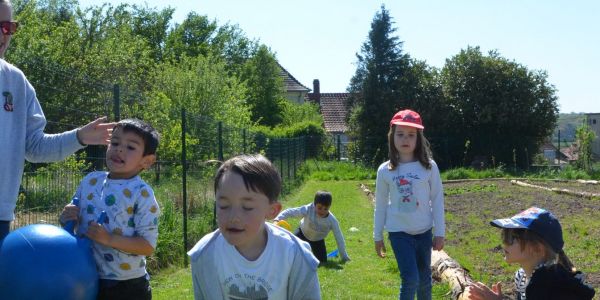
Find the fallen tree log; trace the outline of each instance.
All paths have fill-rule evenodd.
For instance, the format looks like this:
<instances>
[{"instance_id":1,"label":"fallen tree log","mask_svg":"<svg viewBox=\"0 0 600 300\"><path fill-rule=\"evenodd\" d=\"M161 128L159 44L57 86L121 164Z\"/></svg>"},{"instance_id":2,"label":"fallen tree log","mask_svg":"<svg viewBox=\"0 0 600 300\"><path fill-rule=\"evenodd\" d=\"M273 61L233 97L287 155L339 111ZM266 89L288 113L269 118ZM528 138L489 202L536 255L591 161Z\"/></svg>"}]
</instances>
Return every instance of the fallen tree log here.
<instances>
[{"instance_id":1,"label":"fallen tree log","mask_svg":"<svg viewBox=\"0 0 600 300\"><path fill-rule=\"evenodd\" d=\"M464 269L444 251L432 251L431 265L432 271L432 277L440 281L447 282L449 285L453 299L462 300L468 299L468 292L465 291L465 288L470 285L473 281L466 270Z\"/></svg>"},{"instance_id":2,"label":"fallen tree log","mask_svg":"<svg viewBox=\"0 0 600 300\"><path fill-rule=\"evenodd\" d=\"M510 180L511 184L527 187L540 189L554 192L560 194L566 194L579 197L591 199L592 198L600 198L600 194L597 193L583 192L572 191L567 189L551 188L546 187L532 184L516 180Z\"/></svg>"}]
</instances>

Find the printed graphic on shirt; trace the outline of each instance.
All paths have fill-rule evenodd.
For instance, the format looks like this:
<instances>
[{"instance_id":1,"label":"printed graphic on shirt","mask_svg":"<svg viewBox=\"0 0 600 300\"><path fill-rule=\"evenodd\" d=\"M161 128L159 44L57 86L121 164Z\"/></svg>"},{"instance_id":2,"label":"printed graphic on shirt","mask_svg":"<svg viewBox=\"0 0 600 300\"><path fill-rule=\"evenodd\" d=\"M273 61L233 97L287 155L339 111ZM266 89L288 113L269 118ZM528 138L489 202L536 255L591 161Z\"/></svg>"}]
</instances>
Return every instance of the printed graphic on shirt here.
<instances>
[{"instance_id":1,"label":"printed graphic on shirt","mask_svg":"<svg viewBox=\"0 0 600 300\"><path fill-rule=\"evenodd\" d=\"M11 112L14 110L13 103L13 97L11 93L7 91L6 91L1 94L3 95L5 100L4 103L4 108L7 112Z\"/></svg>"},{"instance_id":2,"label":"printed graphic on shirt","mask_svg":"<svg viewBox=\"0 0 600 300\"><path fill-rule=\"evenodd\" d=\"M268 295L272 290L270 285L264 278L249 274L242 274L236 273L225 280L223 284L226 286L227 298L232 300L245 299L250 299L255 300L261 299L268 300Z\"/></svg>"},{"instance_id":3,"label":"printed graphic on shirt","mask_svg":"<svg viewBox=\"0 0 600 300\"><path fill-rule=\"evenodd\" d=\"M394 181L396 185L396 188L399 194L399 198L396 202L396 207L399 212L408 213L414 212L418 209L419 204L417 200L414 196L413 189L413 181L419 179L418 175L407 173L408 174L401 175L394 177Z\"/></svg>"}]
</instances>

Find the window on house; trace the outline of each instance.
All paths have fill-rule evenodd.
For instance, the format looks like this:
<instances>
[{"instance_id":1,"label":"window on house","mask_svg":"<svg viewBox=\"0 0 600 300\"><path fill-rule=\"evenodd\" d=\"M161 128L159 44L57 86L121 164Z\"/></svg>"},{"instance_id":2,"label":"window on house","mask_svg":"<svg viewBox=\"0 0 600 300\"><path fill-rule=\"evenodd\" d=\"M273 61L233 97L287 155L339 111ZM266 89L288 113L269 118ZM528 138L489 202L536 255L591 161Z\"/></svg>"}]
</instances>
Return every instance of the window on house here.
<instances>
[{"instance_id":1,"label":"window on house","mask_svg":"<svg viewBox=\"0 0 600 300\"><path fill-rule=\"evenodd\" d=\"M592 124L596 124L596 119L593 119L592 122Z\"/></svg>"}]
</instances>

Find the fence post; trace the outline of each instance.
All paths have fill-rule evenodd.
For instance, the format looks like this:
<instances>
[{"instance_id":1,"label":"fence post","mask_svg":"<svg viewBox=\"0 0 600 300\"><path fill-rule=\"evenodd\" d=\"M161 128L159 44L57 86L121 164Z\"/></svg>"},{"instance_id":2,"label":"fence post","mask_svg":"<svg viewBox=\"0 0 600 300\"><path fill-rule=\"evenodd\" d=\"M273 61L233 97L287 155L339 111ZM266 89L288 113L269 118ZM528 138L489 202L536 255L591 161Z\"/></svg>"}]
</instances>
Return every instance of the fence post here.
<instances>
[{"instance_id":1,"label":"fence post","mask_svg":"<svg viewBox=\"0 0 600 300\"><path fill-rule=\"evenodd\" d=\"M291 178L290 169L291 169L290 162L291 158L290 157L290 138L287 138L286 141L286 147L287 165L287 175L288 179Z\"/></svg>"},{"instance_id":2,"label":"fence post","mask_svg":"<svg viewBox=\"0 0 600 300\"><path fill-rule=\"evenodd\" d=\"M341 161L341 141L339 133L337 136L337 151L338 161Z\"/></svg>"},{"instance_id":3,"label":"fence post","mask_svg":"<svg viewBox=\"0 0 600 300\"><path fill-rule=\"evenodd\" d=\"M243 152L241 153L246 154L246 128L244 128L242 133L243 135Z\"/></svg>"},{"instance_id":4,"label":"fence post","mask_svg":"<svg viewBox=\"0 0 600 300\"><path fill-rule=\"evenodd\" d=\"M114 121L119 121L120 119L120 88L118 84L114 84L113 87L113 107Z\"/></svg>"},{"instance_id":5,"label":"fence post","mask_svg":"<svg viewBox=\"0 0 600 300\"><path fill-rule=\"evenodd\" d=\"M280 167L280 173L283 178L284 173L283 172L283 142L281 137L279 140L278 138L279 144L278 142L279 147L279 151Z\"/></svg>"},{"instance_id":6,"label":"fence post","mask_svg":"<svg viewBox=\"0 0 600 300\"><path fill-rule=\"evenodd\" d=\"M186 131L186 112L184 107L181 111L181 115L182 137L181 135L182 143L181 159L182 167L182 181L183 221L183 237L184 243L183 247L184 253L184 267L188 267L187 244L187 170L186 147L186 139L185 135Z\"/></svg>"},{"instance_id":7,"label":"fence post","mask_svg":"<svg viewBox=\"0 0 600 300\"><path fill-rule=\"evenodd\" d=\"M293 156L293 171L294 181L296 178L296 174L297 162L297 158L296 154L297 148L298 137L296 137L295 139L294 137Z\"/></svg>"},{"instance_id":8,"label":"fence post","mask_svg":"<svg viewBox=\"0 0 600 300\"><path fill-rule=\"evenodd\" d=\"M155 153L156 158L155 165L155 183L158 184L160 183L160 170L161 170L160 166L161 166L159 158L159 154L157 153Z\"/></svg>"},{"instance_id":9,"label":"fence post","mask_svg":"<svg viewBox=\"0 0 600 300\"><path fill-rule=\"evenodd\" d=\"M218 124L218 160L222 162L223 162L224 158L223 151L222 129L222 121L219 121Z\"/></svg>"}]
</instances>

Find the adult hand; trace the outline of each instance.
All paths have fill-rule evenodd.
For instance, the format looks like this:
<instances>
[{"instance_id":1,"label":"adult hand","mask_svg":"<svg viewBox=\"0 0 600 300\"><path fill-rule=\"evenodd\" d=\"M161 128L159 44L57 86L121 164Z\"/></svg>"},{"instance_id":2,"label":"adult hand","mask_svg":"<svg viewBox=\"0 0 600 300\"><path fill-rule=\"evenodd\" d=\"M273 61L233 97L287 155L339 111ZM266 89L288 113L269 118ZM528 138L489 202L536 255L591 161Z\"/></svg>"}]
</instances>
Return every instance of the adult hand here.
<instances>
[{"instance_id":1,"label":"adult hand","mask_svg":"<svg viewBox=\"0 0 600 300\"><path fill-rule=\"evenodd\" d=\"M108 117L102 117L93 121L82 127L77 130L77 137L80 143L84 145L107 145L109 142L112 134L112 130L116 124L115 122L105 123Z\"/></svg>"},{"instance_id":2,"label":"adult hand","mask_svg":"<svg viewBox=\"0 0 600 300\"><path fill-rule=\"evenodd\" d=\"M476 300L502 300L503 296L501 289L501 283L499 282L493 285L491 289L481 282L477 282L469 286L464 290L467 296L467 299Z\"/></svg>"},{"instance_id":3,"label":"adult hand","mask_svg":"<svg viewBox=\"0 0 600 300\"><path fill-rule=\"evenodd\" d=\"M384 258L386 255L386 250L385 245L383 240L379 241L375 241L375 248L376 252L379 257Z\"/></svg>"},{"instance_id":4,"label":"adult hand","mask_svg":"<svg viewBox=\"0 0 600 300\"><path fill-rule=\"evenodd\" d=\"M440 251L443 249L445 241L445 237L435 236L433 240L433 250Z\"/></svg>"}]
</instances>

